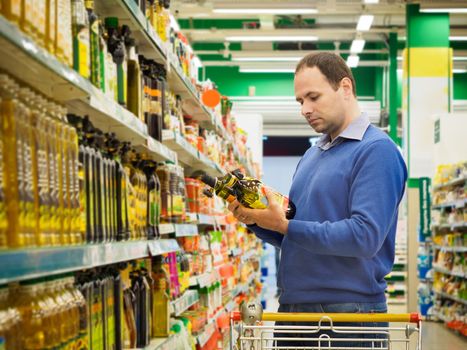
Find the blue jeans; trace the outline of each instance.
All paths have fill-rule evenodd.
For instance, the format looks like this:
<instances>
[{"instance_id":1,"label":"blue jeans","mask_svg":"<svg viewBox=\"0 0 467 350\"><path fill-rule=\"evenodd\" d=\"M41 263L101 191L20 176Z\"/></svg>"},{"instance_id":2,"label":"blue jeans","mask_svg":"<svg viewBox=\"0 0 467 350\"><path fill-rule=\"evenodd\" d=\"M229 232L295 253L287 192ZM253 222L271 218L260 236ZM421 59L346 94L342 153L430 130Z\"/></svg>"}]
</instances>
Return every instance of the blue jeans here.
<instances>
[{"instance_id":1,"label":"blue jeans","mask_svg":"<svg viewBox=\"0 0 467 350\"><path fill-rule=\"evenodd\" d=\"M297 312L320 313L387 313L387 307L386 302L380 303L347 303L325 304L281 304L278 311L281 312ZM297 347L318 348L319 345L324 349L331 347L342 347L351 348L358 347L363 348L367 347L372 348L372 341L351 341L347 342L343 341L333 341L333 342L322 340L320 344L316 341L301 341L297 339L292 341L282 340L278 340L276 346L280 346L292 348ZM348 334L336 333L331 330L322 330L315 333L309 334L299 333L282 333L279 331L273 335L277 338L281 337L296 338L318 338L322 335L329 335L330 338L342 338L387 339L386 334L374 334L356 333ZM388 327L388 323L371 323L347 322L332 324L336 327ZM281 322L276 322L276 326L319 326L316 322ZM374 342L374 348L383 347L387 346L386 342ZM329 326L329 322L321 322L322 327Z\"/></svg>"}]
</instances>

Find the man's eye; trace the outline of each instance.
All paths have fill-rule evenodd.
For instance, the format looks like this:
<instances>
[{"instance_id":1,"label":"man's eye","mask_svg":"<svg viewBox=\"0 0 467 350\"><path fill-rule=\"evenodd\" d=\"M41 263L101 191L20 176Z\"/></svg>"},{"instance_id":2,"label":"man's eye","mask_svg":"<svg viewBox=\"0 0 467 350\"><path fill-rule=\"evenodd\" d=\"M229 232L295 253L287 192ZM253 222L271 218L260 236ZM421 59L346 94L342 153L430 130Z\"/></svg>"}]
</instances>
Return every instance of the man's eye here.
<instances>
[{"instance_id":1,"label":"man's eye","mask_svg":"<svg viewBox=\"0 0 467 350\"><path fill-rule=\"evenodd\" d=\"M320 97L318 96L310 96L310 100L314 102L318 100L317 99Z\"/></svg>"}]
</instances>

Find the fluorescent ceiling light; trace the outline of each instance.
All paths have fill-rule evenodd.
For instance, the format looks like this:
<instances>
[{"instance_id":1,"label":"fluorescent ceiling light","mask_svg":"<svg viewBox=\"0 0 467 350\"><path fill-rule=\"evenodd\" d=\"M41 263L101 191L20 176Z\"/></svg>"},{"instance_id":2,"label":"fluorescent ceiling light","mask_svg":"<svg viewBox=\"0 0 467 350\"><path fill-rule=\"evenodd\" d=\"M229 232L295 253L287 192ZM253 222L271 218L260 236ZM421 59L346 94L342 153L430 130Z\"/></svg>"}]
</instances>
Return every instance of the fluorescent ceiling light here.
<instances>
[{"instance_id":1,"label":"fluorescent ceiling light","mask_svg":"<svg viewBox=\"0 0 467 350\"><path fill-rule=\"evenodd\" d=\"M367 31L370 29L374 19L374 16L372 15L361 15L358 22L357 27L356 29L359 31Z\"/></svg>"},{"instance_id":2,"label":"fluorescent ceiling light","mask_svg":"<svg viewBox=\"0 0 467 350\"><path fill-rule=\"evenodd\" d=\"M456 61L467 61L467 57L453 57L453 60Z\"/></svg>"},{"instance_id":3,"label":"fluorescent ceiling light","mask_svg":"<svg viewBox=\"0 0 467 350\"><path fill-rule=\"evenodd\" d=\"M352 42L350 50L351 53L361 53L363 50L365 44L365 40L363 39L354 39Z\"/></svg>"},{"instance_id":4,"label":"fluorescent ceiling light","mask_svg":"<svg viewBox=\"0 0 467 350\"><path fill-rule=\"evenodd\" d=\"M467 41L467 36L450 36L449 39L451 41Z\"/></svg>"},{"instance_id":5,"label":"fluorescent ceiling light","mask_svg":"<svg viewBox=\"0 0 467 350\"><path fill-rule=\"evenodd\" d=\"M363 2L366 4L378 4L379 2L379 0L364 0Z\"/></svg>"},{"instance_id":6,"label":"fluorescent ceiling light","mask_svg":"<svg viewBox=\"0 0 467 350\"><path fill-rule=\"evenodd\" d=\"M467 73L467 69L453 69L453 73Z\"/></svg>"},{"instance_id":7,"label":"fluorescent ceiling light","mask_svg":"<svg viewBox=\"0 0 467 350\"><path fill-rule=\"evenodd\" d=\"M303 57L232 57L232 61L247 62L277 62L281 61L288 62L297 62Z\"/></svg>"},{"instance_id":8,"label":"fluorescent ceiling light","mask_svg":"<svg viewBox=\"0 0 467 350\"><path fill-rule=\"evenodd\" d=\"M272 68L270 69L266 68L262 69L258 68L259 69L253 68L240 68L240 73L293 73L296 71L293 69L282 69L276 68L278 69Z\"/></svg>"},{"instance_id":9,"label":"fluorescent ceiling light","mask_svg":"<svg viewBox=\"0 0 467 350\"><path fill-rule=\"evenodd\" d=\"M357 55L349 55L347 58L347 64L350 68L354 68L358 66L359 60L359 56Z\"/></svg>"},{"instance_id":10,"label":"fluorescent ceiling light","mask_svg":"<svg viewBox=\"0 0 467 350\"><path fill-rule=\"evenodd\" d=\"M248 8L240 9L242 8L236 9L232 8L226 9L228 8L220 8L216 9L213 9L213 13L226 14L277 14L290 15L311 14L315 14L319 11L317 9L309 8L304 9L286 8L276 8L278 9L271 8L267 9L263 8L259 9Z\"/></svg>"},{"instance_id":11,"label":"fluorescent ceiling light","mask_svg":"<svg viewBox=\"0 0 467 350\"><path fill-rule=\"evenodd\" d=\"M181 31L180 30L180 28L178 22L171 13L170 16L170 26L177 32Z\"/></svg>"},{"instance_id":12,"label":"fluorescent ceiling light","mask_svg":"<svg viewBox=\"0 0 467 350\"><path fill-rule=\"evenodd\" d=\"M400 61L404 60L403 59L403 57L401 56L397 56L397 60Z\"/></svg>"},{"instance_id":13,"label":"fluorescent ceiling light","mask_svg":"<svg viewBox=\"0 0 467 350\"><path fill-rule=\"evenodd\" d=\"M271 41L282 42L301 42L316 41L319 39L315 36L229 36L225 38L226 41L241 42L267 42Z\"/></svg>"},{"instance_id":14,"label":"fluorescent ceiling light","mask_svg":"<svg viewBox=\"0 0 467 350\"><path fill-rule=\"evenodd\" d=\"M423 9L420 9L420 12L427 13L467 13L467 8L427 8Z\"/></svg>"}]
</instances>

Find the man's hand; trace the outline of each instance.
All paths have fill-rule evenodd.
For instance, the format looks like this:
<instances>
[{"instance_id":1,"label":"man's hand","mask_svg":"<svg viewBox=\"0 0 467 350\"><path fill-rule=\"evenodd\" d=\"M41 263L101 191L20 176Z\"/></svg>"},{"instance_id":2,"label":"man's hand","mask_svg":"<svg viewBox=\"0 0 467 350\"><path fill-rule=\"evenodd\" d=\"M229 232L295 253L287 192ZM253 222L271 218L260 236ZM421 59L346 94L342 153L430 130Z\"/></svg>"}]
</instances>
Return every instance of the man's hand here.
<instances>
[{"instance_id":1,"label":"man's hand","mask_svg":"<svg viewBox=\"0 0 467 350\"><path fill-rule=\"evenodd\" d=\"M284 210L275 200L272 193L266 189L265 194L268 201L268 207L265 209L253 209L247 208L242 205L236 200L232 202L228 205L228 208L238 220L248 225L255 224L263 228L278 232L285 235L287 233L288 225L288 220L286 219Z\"/></svg>"}]
</instances>

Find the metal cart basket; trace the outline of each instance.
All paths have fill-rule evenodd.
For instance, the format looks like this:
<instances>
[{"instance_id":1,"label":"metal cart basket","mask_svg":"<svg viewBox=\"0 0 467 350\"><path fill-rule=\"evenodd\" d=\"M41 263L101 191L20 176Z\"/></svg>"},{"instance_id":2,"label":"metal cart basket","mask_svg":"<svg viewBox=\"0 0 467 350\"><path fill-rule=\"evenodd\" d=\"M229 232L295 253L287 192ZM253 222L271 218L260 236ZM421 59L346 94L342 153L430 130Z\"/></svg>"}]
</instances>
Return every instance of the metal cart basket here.
<instances>
[{"instance_id":1,"label":"metal cart basket","mask_svg":"<svg viewBox=\"0 0 467 350\"><path fill-rule=\"evenodd\" d=\"M331 313L327 314L313 313L281 313L263 312L261 304L254 302L242 304L240 312L231 312L230 329L230 350L326 350L355 350L384 349L388 350L411 349L421 350L421 316L417 313L406 314L356 313ZM295 325L278 325L273 323L285 321ZM350 326L348 322L354 323Z\"/></svg>"}]
</instances>

